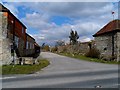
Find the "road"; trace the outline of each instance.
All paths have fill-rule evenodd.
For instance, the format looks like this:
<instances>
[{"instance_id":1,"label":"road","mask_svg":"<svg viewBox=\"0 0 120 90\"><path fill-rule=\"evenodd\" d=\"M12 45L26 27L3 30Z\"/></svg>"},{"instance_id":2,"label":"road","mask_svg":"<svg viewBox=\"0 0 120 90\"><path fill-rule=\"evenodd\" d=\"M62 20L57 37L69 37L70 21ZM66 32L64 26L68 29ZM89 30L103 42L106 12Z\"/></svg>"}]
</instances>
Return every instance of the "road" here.
<instances>
[{"instance_id":1,"label":"road","mask_svg":"<svg viewBox=\"0 0 120 90\"><path fill-rule=\"evenodd\" d=\"M91 62L80 60L75 59L51 53L47 52L42 52L41 55L43 58L47 58L50 62L50 64L49 66L34 74L24 75L15 75L3 76L2 81L2 87L5 88L93 88L96 86L100 86L103 88L118 88L118 65L114 65L106 64Z\"/></svg>"}]
</instances>

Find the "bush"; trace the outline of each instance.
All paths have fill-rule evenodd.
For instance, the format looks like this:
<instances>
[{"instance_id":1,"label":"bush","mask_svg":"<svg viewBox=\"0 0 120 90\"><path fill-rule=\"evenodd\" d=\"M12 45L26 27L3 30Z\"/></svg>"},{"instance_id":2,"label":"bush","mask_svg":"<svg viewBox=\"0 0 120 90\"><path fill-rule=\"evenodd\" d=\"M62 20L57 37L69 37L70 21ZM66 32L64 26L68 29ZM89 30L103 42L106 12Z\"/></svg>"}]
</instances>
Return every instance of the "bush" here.
<instances>
[{"instance_id":1,"label":"bush","mask_svg":"<svg viewBox=\"0 0 120 90\"><path fill-rule=\"evenodd\" d=\"M61 53L66 53L67 52L67 48L65 47L63 47Z\"/></svg>"},{"instance_id":2,"label":"bush","mask_svg":"<svg viewBox=\"0 0 120 90\"><path fill-rule=\"evenodd\" d=\"M51 52L55 52L59 49L57 47L53 47L51 50Z\"/></svg>"},{"instance_id":3,"label":"bush","mask_svg":"<svg viewBox=\"0 0 120 90\"><path fill-rule=\"evenodd\" d=\"M47 45L45 45L43 49L46 51L49 51L50 49L51 48Z\"/></svg>"},{"instance_id":4,"label":"bush","mask_svg":"<svg viewBox=\"0 0 120 90\"><path fill-rule=\"evenodd\" d=\"M99 50L96 49L96 48L92 48L89 50L90 51L85 54L86 57L96 58L99 58L100 57L100 53Z\"/></svg>"}]
</instances>

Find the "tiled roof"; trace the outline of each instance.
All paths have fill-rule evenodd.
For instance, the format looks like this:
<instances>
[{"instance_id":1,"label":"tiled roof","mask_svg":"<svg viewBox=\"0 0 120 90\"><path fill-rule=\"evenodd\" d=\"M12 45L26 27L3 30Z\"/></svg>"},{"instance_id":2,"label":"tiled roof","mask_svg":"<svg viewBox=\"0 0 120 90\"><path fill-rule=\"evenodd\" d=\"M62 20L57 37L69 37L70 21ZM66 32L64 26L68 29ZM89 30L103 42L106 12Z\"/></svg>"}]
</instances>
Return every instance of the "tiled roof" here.
<instances>
[{"instance_id":1,"label":"tiled roof","mask_svg":"<svg viewBox=\"0 0 120 90\"><path fill-rule=\"evenodd\" d=\"M99 31L95 34L93 35L94 37L105 34L106 33L112 32L115 31L120 31L120 20L116 19L118 20L114 20L110 22L106 25Z\"/></svg>"}]
</instances>

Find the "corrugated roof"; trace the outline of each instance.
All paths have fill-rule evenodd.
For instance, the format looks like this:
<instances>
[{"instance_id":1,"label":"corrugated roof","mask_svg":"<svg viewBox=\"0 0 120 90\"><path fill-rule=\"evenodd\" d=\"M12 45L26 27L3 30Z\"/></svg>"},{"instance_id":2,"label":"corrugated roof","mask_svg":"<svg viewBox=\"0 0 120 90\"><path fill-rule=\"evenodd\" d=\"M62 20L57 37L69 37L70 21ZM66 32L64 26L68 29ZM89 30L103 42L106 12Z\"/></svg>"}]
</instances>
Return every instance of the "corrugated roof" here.
<instances>
[{"instance_id":1,"label":"corrugated roof","mask_svg":"<svg viewBox=\"0 0 120 90\"><path fill-rule=\"evenodd\" d=\"M105 34L106 33L112 32L115 31L120 31L120 20L116 19L118 20L114 20L110 22L106 25L99 31L95 34L93 35L94 37Z\"/></svg>"}]
</instances>

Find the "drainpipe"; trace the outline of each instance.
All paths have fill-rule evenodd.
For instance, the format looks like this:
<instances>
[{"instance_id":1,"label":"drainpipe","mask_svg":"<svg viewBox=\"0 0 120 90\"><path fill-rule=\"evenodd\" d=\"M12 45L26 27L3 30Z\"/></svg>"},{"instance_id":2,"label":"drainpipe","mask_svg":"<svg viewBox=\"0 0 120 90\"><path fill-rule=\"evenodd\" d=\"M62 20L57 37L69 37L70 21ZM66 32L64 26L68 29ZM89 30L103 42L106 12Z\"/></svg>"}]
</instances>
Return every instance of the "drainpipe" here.
<instances>
[{"instance_id":1,"label":"drainpipe","mask_svg":"<svg viewBox=\"0 0 120 90\"><path fill-rule=\"evenodd\" d=\"M112 34L112 60L114 57L114 31Z\"/></svg>"},{"instance_id":2,"label":"drainpipe","mask_svg":"<svg viewBox=\"0 0 120 90\"><path fill-rule=\"evenodd\" d=\"M15 64L14 54L15 50L15 17L13 21L12 20L13 28L13 59L12 63Z\"/></svg>"}]
</instances>

